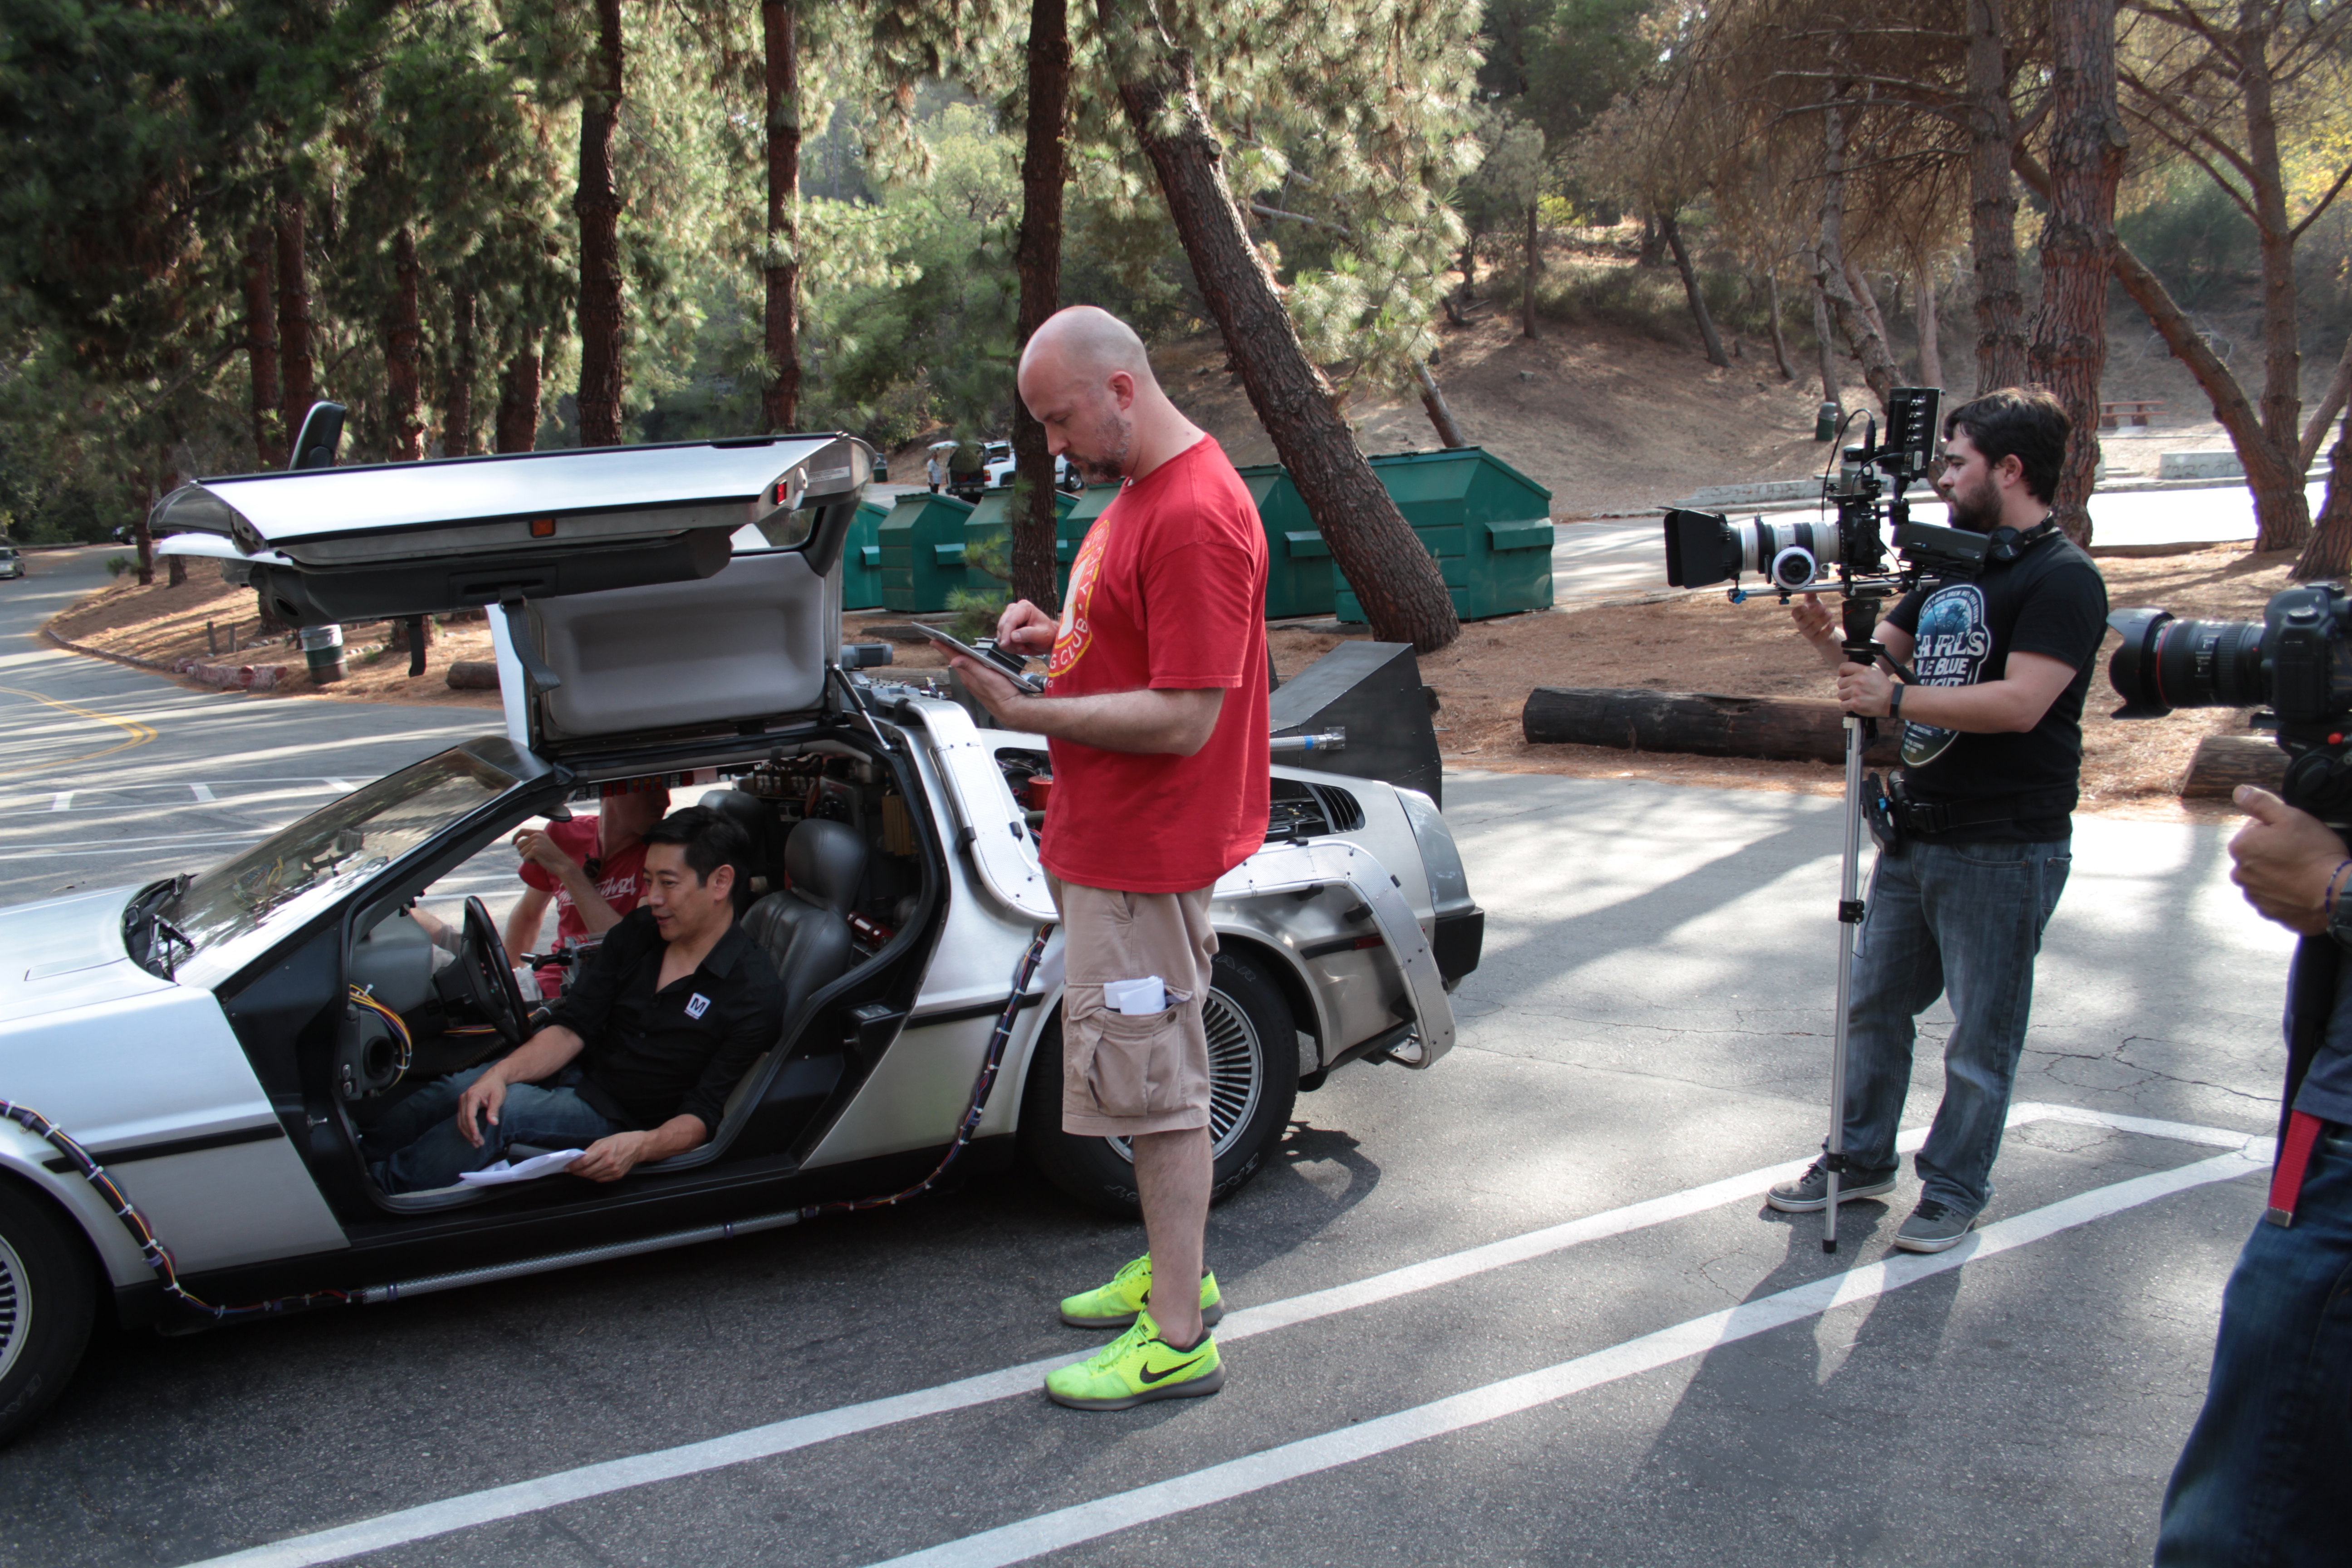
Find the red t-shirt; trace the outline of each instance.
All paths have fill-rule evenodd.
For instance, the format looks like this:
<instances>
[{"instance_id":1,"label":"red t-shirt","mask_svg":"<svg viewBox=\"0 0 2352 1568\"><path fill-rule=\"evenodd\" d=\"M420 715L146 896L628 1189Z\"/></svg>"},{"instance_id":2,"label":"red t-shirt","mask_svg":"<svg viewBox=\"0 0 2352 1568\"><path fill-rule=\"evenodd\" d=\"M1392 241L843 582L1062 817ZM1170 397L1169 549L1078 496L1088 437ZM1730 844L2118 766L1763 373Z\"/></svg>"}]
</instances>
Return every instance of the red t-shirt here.
<instances>
[{"instance_id":1,"label":"red t-shirt","mask_svg":"<svg viewBox=\"0 0 2352 1568\"><path fill-rule=\"evenodd\" d=\"M641 839L601 862L597 857L600 826L597 818L582 816L548 825L546 831L551 839L586 871L599 893L616 912L625 916L635 908L644 894L646 846ZM553 872L527 860L520 868L520 877L529 887L555 895L557 909L557 948L569 947L590 935L572 897ZM551 999L561 993L562 968L549 964L538 971L542 994Z\"/></svg>"},{"instance_id":2,"label":"red t-shirt","mask_svg":"<svg viewBox=\"0 0 2352 1568\"><path fill-rule=\"evenodd\" d=\"M1048 696L1082 696L1146 689L1228 689L1213 737L1195 755L1123 753L1056 738L1050 741L1055 783L1044 826L1041 860L1066 882L1131 892L1181 892L1206 887L1263 845L1269 817L1267 654L1264 618L1268 558L1263 528L1243 482L1215 440L1205 437L1124 489L1094 522L1078 552L1048 670Z\"/></svg>"}]
</instances>

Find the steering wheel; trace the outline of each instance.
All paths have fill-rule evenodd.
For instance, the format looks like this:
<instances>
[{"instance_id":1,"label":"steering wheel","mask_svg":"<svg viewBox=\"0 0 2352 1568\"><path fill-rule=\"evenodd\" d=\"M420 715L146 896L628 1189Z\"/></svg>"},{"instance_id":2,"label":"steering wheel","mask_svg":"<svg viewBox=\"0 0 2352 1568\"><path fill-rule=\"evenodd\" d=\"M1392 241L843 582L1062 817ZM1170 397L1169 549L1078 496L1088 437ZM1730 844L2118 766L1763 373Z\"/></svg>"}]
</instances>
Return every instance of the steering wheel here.
<instances>
[{"instance_id":1,"label":"steering wheel","mask_svg":"<svg viewBox=\"0 0 2352 1568\"><path fill-rule=\"evenodd\" d=\"M506 963L503 946L486 906L478 895L465 900L464 932L457 964L461 969L469 998L488 1020L509 1044L520 1044L530 1010L512 969Z\"/></svg>"}]
</instances>

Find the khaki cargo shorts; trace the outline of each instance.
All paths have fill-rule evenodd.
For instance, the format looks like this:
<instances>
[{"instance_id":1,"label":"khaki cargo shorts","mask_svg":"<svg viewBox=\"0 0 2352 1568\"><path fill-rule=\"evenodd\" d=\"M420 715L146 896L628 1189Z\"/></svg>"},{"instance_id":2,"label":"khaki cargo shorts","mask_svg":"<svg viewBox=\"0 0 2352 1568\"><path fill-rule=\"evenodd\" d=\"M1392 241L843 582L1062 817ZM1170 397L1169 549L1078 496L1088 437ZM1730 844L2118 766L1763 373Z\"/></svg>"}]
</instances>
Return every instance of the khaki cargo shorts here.
<instances>
[{"instance_id":1,"label":"khaki cargo shorts","mask_svg":"<svg viewBox=\"0 0 2352 1568\"><path fill-rule=\"evenodd\" d=\"M1208 1127L1210 1102L1209 1055L1202 1012L1218 942L1208 918L1212 889L1155 894L1101 889L1049 878L1049 888L1063 915L1067 980L1063 1007L1063 1130L1076 1136L1129 1136ZM1106 1005L1104 985L1156 974L1164 982L1170 1005L1160 1013L1131 1016Z\"/></svg>"}]
</instances>

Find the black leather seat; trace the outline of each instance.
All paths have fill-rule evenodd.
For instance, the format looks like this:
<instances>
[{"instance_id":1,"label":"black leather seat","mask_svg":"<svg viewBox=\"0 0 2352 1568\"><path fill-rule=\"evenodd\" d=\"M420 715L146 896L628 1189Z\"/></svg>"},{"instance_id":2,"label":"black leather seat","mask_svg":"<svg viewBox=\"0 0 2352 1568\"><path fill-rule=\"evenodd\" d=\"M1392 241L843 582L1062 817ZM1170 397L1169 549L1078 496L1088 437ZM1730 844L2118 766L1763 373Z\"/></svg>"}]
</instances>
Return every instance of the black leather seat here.
<instances>
[{"instance_id":1,"label":"black leather seat","mask_svg":"<svg viewBox=\"0 0 2352 1568\"><path fill-rule=\"evenodd\" d=\"M748 934L767 953L782 978L785 995L784 1019L790 1026L806 1000L848 970L854 952L854 936L846 919L862 884L867 848L852 828L836 822L811 818L795 825L785 845L784 863L792 886L757 900L742 918Z\"/></svg>"}]
</instances>

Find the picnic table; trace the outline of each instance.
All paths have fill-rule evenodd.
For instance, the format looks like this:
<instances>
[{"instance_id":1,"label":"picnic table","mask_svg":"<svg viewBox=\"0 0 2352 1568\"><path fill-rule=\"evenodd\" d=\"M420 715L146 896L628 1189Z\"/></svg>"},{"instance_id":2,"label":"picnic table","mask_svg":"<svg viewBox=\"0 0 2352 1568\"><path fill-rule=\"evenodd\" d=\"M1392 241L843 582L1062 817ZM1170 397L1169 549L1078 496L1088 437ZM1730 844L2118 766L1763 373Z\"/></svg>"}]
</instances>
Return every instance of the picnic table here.
<instances>
[{"instance_id":1,"label":"picnic table","mask_svg":"<svg viewBox=\"0 0 2352 1568\"><path fill-rule=\"evenodd\" d=\"M2099 421L2101 429L2117 429L2126 417L2132 425L2143 427L2149 426L2151 415L2164 406L2159 400L2119 400L2101 403Z\"/></svg>"}]
</instances>

